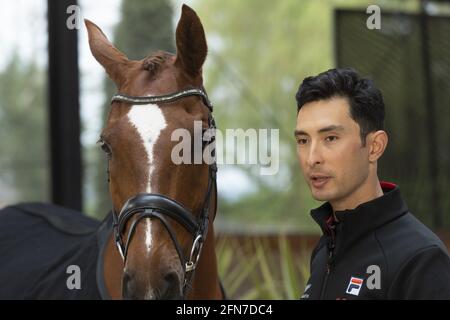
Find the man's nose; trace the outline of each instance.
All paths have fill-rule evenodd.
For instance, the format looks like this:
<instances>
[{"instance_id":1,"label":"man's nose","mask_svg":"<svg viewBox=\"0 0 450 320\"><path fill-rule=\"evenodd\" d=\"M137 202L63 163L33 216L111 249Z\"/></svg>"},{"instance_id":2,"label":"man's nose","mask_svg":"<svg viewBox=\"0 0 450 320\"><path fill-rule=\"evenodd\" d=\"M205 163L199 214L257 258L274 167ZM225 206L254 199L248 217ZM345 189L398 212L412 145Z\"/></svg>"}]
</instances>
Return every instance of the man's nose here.
<instances>
[{"instance_id":1,"label":"man's nose","mask_svg":"<svg viewBox=\"0 0 450 320\"><path fill-rule=\"evenodd\" d=\"M320 148L320 147L316 142L312 142L314 143L311 143L310 148L308 149L306 162L309 167L313 167L323 162L322 151Z\"/></svg>"}]
</instances>

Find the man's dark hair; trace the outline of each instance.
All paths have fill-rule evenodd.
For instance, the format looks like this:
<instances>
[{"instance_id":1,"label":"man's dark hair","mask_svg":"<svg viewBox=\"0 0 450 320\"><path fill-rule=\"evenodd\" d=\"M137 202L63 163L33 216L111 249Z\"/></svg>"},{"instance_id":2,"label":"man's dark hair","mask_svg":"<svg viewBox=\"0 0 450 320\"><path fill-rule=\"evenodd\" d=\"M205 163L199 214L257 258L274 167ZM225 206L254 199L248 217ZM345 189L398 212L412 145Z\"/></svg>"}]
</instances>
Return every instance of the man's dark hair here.
<instances>
[{"instance_id":1,"label":"man's dark hair","mask_svg":"<svg viewBox=\"0 0 450 320\"><path fill-rule=\"evenodd\" d=\"M348 99L350 107L350 117L360 125L360 134L363 146L365 146L365 139L368 133L379 130L384 130L384 122L385 112L383 99L380 90L376 88L372 80L365 78L361 78L355 70L346 68L340 69L331 69L316 76L306 77L301 84L296 95L297 107L297 113L306 103L329 99L335 97L343 97Z\"/></svg>"}]
</instances>

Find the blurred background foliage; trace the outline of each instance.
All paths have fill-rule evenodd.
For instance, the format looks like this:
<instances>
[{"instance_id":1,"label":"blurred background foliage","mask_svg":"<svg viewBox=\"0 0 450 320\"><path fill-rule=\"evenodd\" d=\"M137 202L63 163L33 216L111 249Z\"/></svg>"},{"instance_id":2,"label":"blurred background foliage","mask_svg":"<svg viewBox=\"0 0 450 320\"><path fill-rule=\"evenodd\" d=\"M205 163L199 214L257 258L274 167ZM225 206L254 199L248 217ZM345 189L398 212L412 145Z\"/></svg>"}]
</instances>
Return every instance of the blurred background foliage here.
<instances>
[{"instance_id":1,"label":"blurred background foliage","mask_svg":"<svg viewBox=\"0 0 450 320\"><path fill-rule=\"evenodd\" d=\"M310 245L303 239L293 246L291 240L285 235L276 236L272 238L262 237L252 237L236 238L231 236L223 235L217 240L216 248L220 278L225 289L228 298L235 299L262 299L267 300L298 299L303 291L309 278Z\"/></svg>"},{"instance_id":2,"label":"blurred background foliage","mask_svg":"<svg viewBox=\"0 0 450 320\"><path fill-rule=\"evenodd\" d=\"M15 53L0 73L0 196L0 207L10 199L14 201L23 200L32 201L45 200L49 198L48 149L48 142L46 134L47 120L45 111L46 99L46 92L45 71L33 61L26 61Z\"/></svg>"}]
</instances>

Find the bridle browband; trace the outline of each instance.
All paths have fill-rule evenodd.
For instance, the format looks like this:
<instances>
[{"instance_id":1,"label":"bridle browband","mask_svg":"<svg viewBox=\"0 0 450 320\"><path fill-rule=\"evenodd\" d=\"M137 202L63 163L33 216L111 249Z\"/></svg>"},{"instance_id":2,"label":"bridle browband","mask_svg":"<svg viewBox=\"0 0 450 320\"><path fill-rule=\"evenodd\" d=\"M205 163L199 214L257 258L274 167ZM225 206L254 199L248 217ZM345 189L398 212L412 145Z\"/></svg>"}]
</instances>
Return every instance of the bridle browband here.
<instances>
[{"instance_id":1,"label":"bridle browband","mask_svg":"<svg viewBox=\"0 0 450 320\"><path fill-rule=\"evenodd\" d=\"M130 242L138 223L143 219L148 218L155 218L161 221L163 225L168 232L177 252L185 274L183 288L183 294L186 295L191 283L201 252L207 234L209 221L209 213L213 188L215 193L215 203L214 214L215 216L217 205L217 192L216 177L217 167L214 161L209 167L209 176L207 189L201 209L197 220L191 211L175 200L161 194L147 193L141 193L127 200L118 215L113 207L112 213L114 224L115 242L121 256L125 264ZM130 96L119 92L112 97L111 102L121 102L140 105L169 103L190 96L200 96L206 106L209 110L207 130L216 128L214 119L212 115L213 107L204 89L191 88L165 95L151 96ZM193 240L188 261L186 259L183 250L177 239L174 231L166 217L176 221L178 223L193 236ZM127 222L136 215L136 217L129 229L126 242L123 242L122 235L125 230ZM212 135L209 142L211 144L214 140L214 135Z\"/></svg>"},{"instance_id":2,"label":"bridle browband","mask_svg":"<svg viewBox=\"0 0 450 320\"><path fill-rule=\"evenodd\" d=\"M202 97L204 103L212 113L213 111L213 107L207 95L204 90L196 88L191 88L165 95L151 96L131 96L124 94L118 93L113 96L110 103L117 101L133 104L137 104L141 105L159 103L169 103L180 99L185 97L192 96L198 96Z\"/></svg>"}]
</instances>

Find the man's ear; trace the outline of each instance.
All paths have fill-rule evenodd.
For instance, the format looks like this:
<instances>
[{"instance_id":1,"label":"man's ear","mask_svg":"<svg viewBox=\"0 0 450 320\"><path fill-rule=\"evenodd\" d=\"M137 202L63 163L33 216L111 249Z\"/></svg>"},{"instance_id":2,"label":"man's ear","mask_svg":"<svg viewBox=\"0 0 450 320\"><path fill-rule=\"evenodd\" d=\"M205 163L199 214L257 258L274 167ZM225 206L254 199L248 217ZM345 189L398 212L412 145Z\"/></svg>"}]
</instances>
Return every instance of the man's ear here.
<instances>
[{"instance_id":1,"label":"man's ear","mask_svg":"<svg viewBox=\"0 0 450 320\"><path fill-rule=\"evenodd\" d=\"M115 83L117 87L120 87L124 80L125 69L129 61L125 55L112 45L99 27L89 20L85 19L85 24L88 32L89 44L91 51L96 60L102 65L109 76Z\"/></svg>"},{"instance_id":2,"label":"man's ear","mask_svg":"<svg viewBox=\"0 0 450 320\"><path fill-rule=\"evenodd\" d=\"M382 130L378 130L369 134L366 141L368 143L369 151L369 161L371 162L375 162L381 157L385 150L387 146L388 142L388 136L386 132Z\"/></svg>"},{"instance_id":3,"label":"man's ear","mask_svg":"<svg viewBox=\"0 0 450 320\"><path fill-rule=\"evenodd\" d=\"M189 74L194 77L200 74L202 66L206 58L207 52L207 45L203 27L197 14L188 6L183 4L181 17L176 30L176 41L177 53L176 64Z\"/></svg>"}]
</instances>

